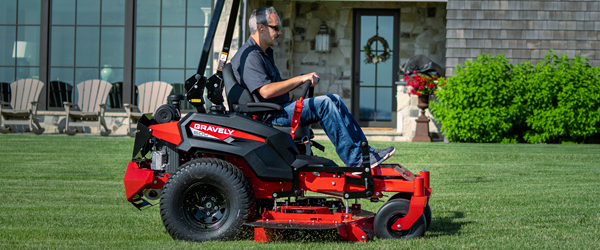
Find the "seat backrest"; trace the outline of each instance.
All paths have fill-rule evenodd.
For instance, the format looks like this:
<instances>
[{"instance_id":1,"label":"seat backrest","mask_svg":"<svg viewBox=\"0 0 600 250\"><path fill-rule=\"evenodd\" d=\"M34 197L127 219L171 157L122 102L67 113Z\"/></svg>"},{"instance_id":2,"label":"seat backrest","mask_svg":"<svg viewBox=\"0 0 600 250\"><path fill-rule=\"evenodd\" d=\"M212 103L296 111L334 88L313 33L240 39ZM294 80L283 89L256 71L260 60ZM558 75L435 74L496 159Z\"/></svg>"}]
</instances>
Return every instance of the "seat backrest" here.
<instances>
[{"instance_id":1,"label":"seat backrest","mask_svg":"<svg viewBox=\"0 0 600 250\"><path fill-rule=\"evenodd\" d=\"M98 79L94 79L92 80L88 80L77 84L78 96L78 105L82 112L96 112L100 111L100 104L106 104L106 101L111 88L112 88L112 84L106 81Z\"/></svg>"},{"instance_id":2,"label":"seat backrest","mask_svg":"<svg viewBox=\"0 0 600 250\"><path fill-rule=\"evenodd\" d=\"M174 87L170 84L165 82L159 81L153 81L144 83L138 86L138 107L141 113L154 113L159 106L167 103L167 97L171 92Z\"/></svg>"},{"instance_id":3,"label":"seat backrest","mask_svg":"<svg viewBox=\"0 0 600 250\"><path fill-rule=\"evenodd\" d=\"M49 95L50 107L62 107L64 102L72 102L73 88L71 84L65 82L59 81L51 81L49 84L50 88L49 89Z\"/></svg>"},{"instance_id":4,"label":"seat backrest","mask_svg":"<svg viewBox=\"0 0 600 250\"><path fill-rule=\"evenodd\" d=\"M32 106L31 102L38 101L41 91L44 85L44 83L36 79L24 79L11 83L11 105L14 110L31 110Z\"/></svg>"},{"instance_id":5,"label":"seat backrest","mask_svg":"<svg viewBox=\"0 0 600 250\"><path fill-rule=\"evenodd\" d=\"M237 104L245 104L255 102L253 97L247 88L238 83L233 73L232 65L229 63L224 66L222 70L223 74L223 80L225 88L225 91L230 110L232 110L232 105Z\"/></svg>"}]
</instances>

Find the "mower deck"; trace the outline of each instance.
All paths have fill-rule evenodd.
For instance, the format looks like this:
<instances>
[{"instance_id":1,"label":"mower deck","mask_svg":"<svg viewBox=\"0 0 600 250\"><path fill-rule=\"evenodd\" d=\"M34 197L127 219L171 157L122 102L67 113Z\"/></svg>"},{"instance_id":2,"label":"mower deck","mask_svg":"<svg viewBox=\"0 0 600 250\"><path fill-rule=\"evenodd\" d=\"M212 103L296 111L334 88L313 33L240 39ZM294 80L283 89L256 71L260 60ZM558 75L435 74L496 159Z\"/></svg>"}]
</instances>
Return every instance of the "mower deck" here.
<instances>
[{"instance_id":1,"label":"mower deck","mask_svg":"<svg viewBox=\"0 0 600 250\"><path fill-rule=\"evenodd\" d=\"M360 241L365 242L372 238L375 213L360 209L360 204L355 204L349 212L341 212L331 213L328 207L296 206L282 206L275 211L264 211L262 215L262 219L250 223L246 223L246 225L254 227L254 238L256 242L266 242L283 240L281 234L276 234L277 230L289 230L293 229L316 230L324 230L337 229L342 239L352 241Z\"/></svg>"}]
</instances>

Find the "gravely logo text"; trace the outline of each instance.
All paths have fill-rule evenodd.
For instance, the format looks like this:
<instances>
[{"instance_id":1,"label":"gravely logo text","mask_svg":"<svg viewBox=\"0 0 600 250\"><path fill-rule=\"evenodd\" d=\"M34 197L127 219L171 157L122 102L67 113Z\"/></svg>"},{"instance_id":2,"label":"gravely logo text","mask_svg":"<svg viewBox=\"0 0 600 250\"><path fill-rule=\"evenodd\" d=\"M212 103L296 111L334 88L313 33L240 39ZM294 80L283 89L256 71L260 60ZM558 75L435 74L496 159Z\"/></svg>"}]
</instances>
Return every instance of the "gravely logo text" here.
<instances>
[{"instance_id":1,"label":"gravely logo text","mask_svg":"<svg viewBox=\"0 0 600 250\"><path fill-rule=\"evenodd\" d=\"M232 135L235 130L224 128L210 125L195 123L193 124L193 128L201 131L208 132L216 133L221 134L228 135Z\"/></svg>"},{"instance_id":2,"label":"gravely logo text","mask_svg":"<svg viewBox=\"0 0 600 250\"><path fill-rule=\"evenodd\" d=\"M190 129L194 136L208 138L224 140L231 137L247 139L261 142L265 142L264 139L256 136L232 129L227 128L214 125L207 124L195 122L190 123Z\"/></svg>"}]
</instances>

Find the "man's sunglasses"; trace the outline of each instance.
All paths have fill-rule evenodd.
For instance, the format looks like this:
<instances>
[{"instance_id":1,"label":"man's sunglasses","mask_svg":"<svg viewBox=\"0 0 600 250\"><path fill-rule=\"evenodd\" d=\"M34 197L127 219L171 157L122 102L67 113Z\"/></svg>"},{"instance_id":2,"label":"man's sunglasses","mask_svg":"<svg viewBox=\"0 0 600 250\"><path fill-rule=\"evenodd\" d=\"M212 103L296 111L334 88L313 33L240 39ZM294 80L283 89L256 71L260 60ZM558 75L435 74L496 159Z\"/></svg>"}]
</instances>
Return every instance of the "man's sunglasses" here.
<instances>
[{"instance_id":1,"label":"man's sunglasses","mask_svg":"<svg viewBox=\"0 0 600 250\"><path fill-rule=\"evenodd\" d=\"M282 26L273 26L266 24L262 24L269 27L273 29L277 32L281 30L282 28Z\"/></svg>"}]
</instances>

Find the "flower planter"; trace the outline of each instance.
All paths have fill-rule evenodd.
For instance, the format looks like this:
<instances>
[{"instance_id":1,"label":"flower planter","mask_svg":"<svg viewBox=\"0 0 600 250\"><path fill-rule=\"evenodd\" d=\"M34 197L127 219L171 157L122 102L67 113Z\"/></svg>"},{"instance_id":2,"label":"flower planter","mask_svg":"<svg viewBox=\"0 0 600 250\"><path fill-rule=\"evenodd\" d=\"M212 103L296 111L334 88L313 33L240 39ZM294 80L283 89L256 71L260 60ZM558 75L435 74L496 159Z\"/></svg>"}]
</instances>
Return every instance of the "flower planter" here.
<instances>
[{"instance_id":1,"label":"flower planter","mask_svg":"<svg viewBox=\"0 0 600 250\"><path fill-rule=\"evenodd\" d=\"M415 135L412 140L412 142L431 142L431 139L429 135L429 119L425 115L425 109L427 109L429 105L429 95L422 95L418 97L418 103L417 107L421 108L421 114L416 120L417 125Z\"/></svg>"}]
</instances>

